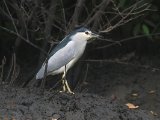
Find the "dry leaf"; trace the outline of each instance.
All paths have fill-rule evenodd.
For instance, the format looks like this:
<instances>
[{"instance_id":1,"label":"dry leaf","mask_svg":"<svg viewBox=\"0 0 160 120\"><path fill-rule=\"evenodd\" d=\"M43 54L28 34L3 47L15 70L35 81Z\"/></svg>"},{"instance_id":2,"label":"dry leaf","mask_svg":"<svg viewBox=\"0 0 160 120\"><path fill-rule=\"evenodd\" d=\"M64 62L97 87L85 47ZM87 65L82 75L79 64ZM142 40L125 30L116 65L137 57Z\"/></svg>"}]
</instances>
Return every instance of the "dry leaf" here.
<instances>
[{"instance_id":1,"label":"dry leaf","mask_svg":"<svg viewBox=\"0 0 160 120\"><path fill-rule=\"evenodd\" d=\"M57 120L59 119L53 118L51 119L53 120Z\"/></svg>"},{"instance_id":2,"label":"dry leaf","mask_svg":"<svg viewBox=\"0 0 160 120\"><path fill-rule=\"evenodd\" d=\"M137 97L138 95L138 93L133 93L132 96Z\"/></svg>"},{"instance_id":3,"label":"dry leaf","mask_svg":"<svg viewBox=\"0 0 160 120\"><path fill-rule=\"evenodd\" d=\"M130 109L136 109L140 107L131 103L126 103L128 104L124 104Z\"/></svg>"},{"instance_id":4,"label":"dry leaf","mask_svg":"<svg viewBox=\"0 0 160 120\"><path fill-rule=\"evenodd\" d=\"M159 115L155 112L153 111L152 111L150 111L151 114L155 116Z\"/></svg>"},{"instance_id":5,"label":"dry leaf","mask_svg":"<svg viewBox=\"0 0 160 120\"><path fill-rule=\"evenodd\" d=\"M151 94L153 94L157 91L153 90L150 90L149 93Z\"/></svg>"}]
</instances>

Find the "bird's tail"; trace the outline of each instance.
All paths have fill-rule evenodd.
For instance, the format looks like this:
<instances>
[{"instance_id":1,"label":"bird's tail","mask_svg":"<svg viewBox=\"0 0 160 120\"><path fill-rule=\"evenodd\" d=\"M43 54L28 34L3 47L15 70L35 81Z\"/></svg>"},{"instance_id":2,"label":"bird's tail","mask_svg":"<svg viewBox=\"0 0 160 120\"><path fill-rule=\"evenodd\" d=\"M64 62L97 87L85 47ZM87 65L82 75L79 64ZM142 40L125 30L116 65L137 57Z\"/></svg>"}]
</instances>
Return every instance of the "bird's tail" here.
<instances>
[{"instance_id":1,"label":"bird's tail","mask_svg":"<svg viewBox=\"0 0 160 120\"><path fill-rule=\"evenodd\" d=\"M36 75L35 77L38 81L38 79L42 79L44 77L45 71L45 65L43 65Z\"/></svg>"}]
</instances>

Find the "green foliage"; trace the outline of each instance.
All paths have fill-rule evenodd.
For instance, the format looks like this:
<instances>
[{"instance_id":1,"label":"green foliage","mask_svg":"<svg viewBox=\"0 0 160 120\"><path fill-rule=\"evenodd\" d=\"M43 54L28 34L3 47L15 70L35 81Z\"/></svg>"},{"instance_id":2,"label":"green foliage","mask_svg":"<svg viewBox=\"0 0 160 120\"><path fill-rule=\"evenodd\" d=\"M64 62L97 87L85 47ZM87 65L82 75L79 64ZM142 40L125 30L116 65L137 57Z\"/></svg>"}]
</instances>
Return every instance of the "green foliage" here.
<instances>
[{"instance_id":1,"label":"green foliage","mask_svg":"<svg viewBox=\"0 0 160 120\"><path fill-rule=\"evenodd\" d=\"M141 34L143 34L147 36L151 39L152 39L150 34L151 34L150 30L151 31L148 25L144 23L137 23L133 29L133 35L135 36Z\"/></svg>"},{"instance_id":2,"label":"green foliage","mask_svg":"<svg viewBox=\"0 0 160 120\"><path fill-rule=\"evenodd\" d=\"M158 33L160 32L160 15L158 11L159 11L160 2L158 0L152 1L154 0L141 0L143 1L139 2L139 4L137 0L138 5L137 3L136 7L139 7L139 10L142 11L143 11L143 7L141 8L140 6L144 4L149 4L150 6L145 13L144 11L142 17L139 17L137 21L137 18L134 22L134 19L131 24L128 24L132 30L132 35L136 36L137 35L144 35L148 36L149 39L153 39L151 35L151 34ZM135 1L136 0L131 1L125 0L115 0L118 6L121 10L125 10L131 3Z\"/></svg>"},{"instance_id":3,"label":"green foliage","mask_svg":"<svg viewBox=\"0 0 160 120\"><path fill-rule=\"evenodd\" d=\"M149 27L145 24L142 24L142 30L145 35L149 35L150 33Z\"/></svg>"}]
</instances>

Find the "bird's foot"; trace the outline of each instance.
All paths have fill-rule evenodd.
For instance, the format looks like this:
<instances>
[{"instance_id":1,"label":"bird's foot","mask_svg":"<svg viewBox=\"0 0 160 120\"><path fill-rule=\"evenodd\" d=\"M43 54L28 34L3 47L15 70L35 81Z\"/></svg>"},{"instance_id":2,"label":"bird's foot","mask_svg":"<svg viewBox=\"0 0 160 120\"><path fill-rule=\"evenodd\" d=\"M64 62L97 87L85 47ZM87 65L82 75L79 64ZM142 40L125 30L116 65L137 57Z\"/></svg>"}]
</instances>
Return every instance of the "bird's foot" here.
<instances>
[{"instance_id":1,"label":"bird's foot","mask_svg":"<svg viewBox=\"0 0 160 120\"><path fill-rule=\"evenodd\" d=\"M59 91L61 92L64 92L72 94L74 94L74 92L72 92L70 88L66 79L62 77L62 79L63 91Z\"/></svg>"},{"instance_id":2,"label":"bird's foot","mask_svg":"<svg viewBox=\"0 0 160 120\"><path fill-rule=\"evenodd\" d=\"M67 91L67 93L71 94L75 94L75 93L71 91Z\"/></svg>"},{"instance_id":3,"label":"bird's foot","mask_svg":"<svg viewBox=\"0 0 160 120\"><path fill-rule=\"evenodd\" d=\"M74 92L70 91L59 91L60 93L64 93L75 94Z\"/></svg>"},{"instance_id":4,"label":"bird's foot","mask_svg":"<svg viewBox=\"0 0 160 120\"><path fill-rule=\"evenodd\" d=\"M72 92L68 84L67 80L63 81L65 82L65 86L67 91L67 93L74 94L74 92Z\"/></svg>"},{"instance_id":5,"label":"bird's foot","mask_svg":"<svg viewBox=\"0 0 160 120\"><path fill-rule=\"evenodd\" d=\"M66 92L66 88L65 81L66 80L62 79L63 90L59 92Z\"/></svg>"},{"instance_id":6,"label":"bird's foot","mask_svg":"<svg viewBox=\"0 0 160 120\"><path fill-rule=\"evenodd\" d=\"M66 87L64 83L63 86L63 90L58 92L62 93L63 92L67 92L66 89Z\"/></svg>"},{"instance_id":7,"label":"bird's foot","mask_svg":"<svg viewBox=\"0 0 160 120\"><path fill-rule=\"evenodd\" d=\"M69 90L65 88L65 91L64 89L61 91L58 92L63 93L76 94L74 92L69 89ZM64 86L63 85L63 87L64 87Z\"/></svg>"}]
</instances>

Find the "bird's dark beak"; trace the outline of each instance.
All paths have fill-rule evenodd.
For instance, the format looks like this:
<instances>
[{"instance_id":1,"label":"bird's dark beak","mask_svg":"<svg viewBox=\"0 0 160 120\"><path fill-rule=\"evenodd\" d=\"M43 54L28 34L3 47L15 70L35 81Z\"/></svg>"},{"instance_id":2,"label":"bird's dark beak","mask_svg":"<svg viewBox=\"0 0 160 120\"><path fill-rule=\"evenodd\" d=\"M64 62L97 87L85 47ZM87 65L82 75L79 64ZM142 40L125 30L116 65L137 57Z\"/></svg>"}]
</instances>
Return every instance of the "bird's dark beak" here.
<instances>
[{"instance_id":1,"label":"bird's dark beak","mask_svg":"<svg viewBox=\"0 0 160 120\"><path fill-rule=\"evenodd\" d=\"M88 41L89 43L95 40L95 39L101 37L97 34L93 33L91 33L91 39L88 39Z\"/></svg>"},{"instance_id":2,"label":"bird's dark beak","mask_svg":"<svg viewBox=\"0 0 160 120\"><path fill-rule=\"evenodd\" d=\"M91 35L93 38L97 38L101 36L97 35L99 34L91 33Z\"/></svg>"}]
</instances>

